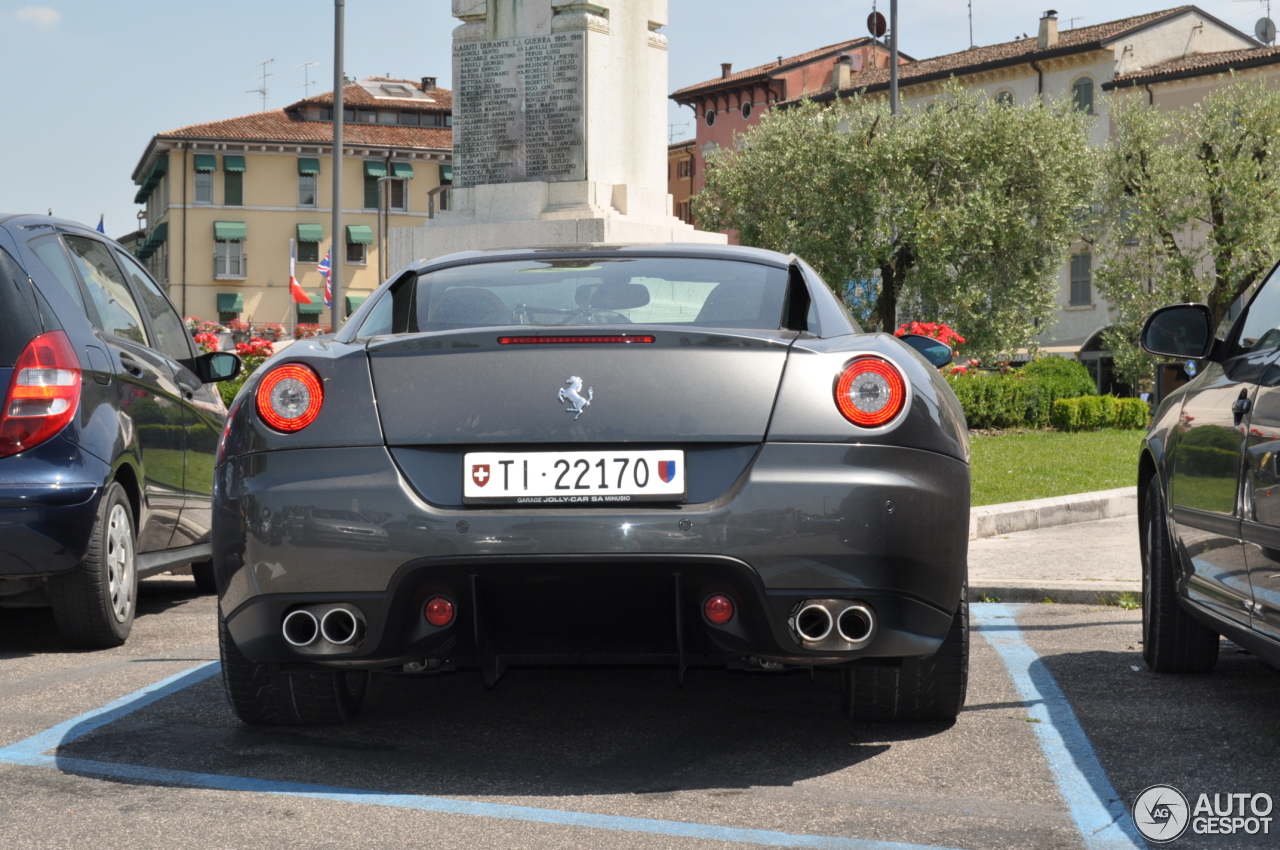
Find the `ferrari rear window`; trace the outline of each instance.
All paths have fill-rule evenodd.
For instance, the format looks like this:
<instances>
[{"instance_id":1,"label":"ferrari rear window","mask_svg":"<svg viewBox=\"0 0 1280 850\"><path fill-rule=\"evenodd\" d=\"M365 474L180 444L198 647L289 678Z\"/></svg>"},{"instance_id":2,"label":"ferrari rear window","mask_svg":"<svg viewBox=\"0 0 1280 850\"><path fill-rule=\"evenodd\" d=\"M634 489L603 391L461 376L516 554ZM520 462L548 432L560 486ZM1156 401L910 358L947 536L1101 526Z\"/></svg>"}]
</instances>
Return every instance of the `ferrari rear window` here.
<instances>
[{"instance_id":1,"label":"ferrari rear window","mask_svg":"<svg viewBox=\"0 0 1280 850\"><path fill-rule=\"evenodd\" d=\"M679 325L693 327L771 330L780 328L788 281L787 269L730 260L655 257L526 260L468 264L428 272L393 289L372 310L359 330L362 337L396 333L516 326L563 327L641 324Z\"/></svg>"}]
</instances>

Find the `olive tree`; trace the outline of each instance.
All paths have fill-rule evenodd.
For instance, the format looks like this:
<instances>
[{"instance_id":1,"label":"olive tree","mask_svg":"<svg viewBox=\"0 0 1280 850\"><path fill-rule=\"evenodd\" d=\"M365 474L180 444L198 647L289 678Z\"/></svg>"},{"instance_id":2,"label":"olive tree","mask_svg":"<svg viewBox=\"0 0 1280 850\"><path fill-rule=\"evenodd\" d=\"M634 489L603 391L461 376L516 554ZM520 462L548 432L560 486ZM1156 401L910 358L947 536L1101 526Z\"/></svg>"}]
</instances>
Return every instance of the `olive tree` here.
<instances>
[{"instance_id":1,"label":"olive tree","mask_svg":"<svg viewBox=\"0 0 1280 850\"><path fill-rule=\"evenodd\" d=\"M1115 133L1102 158L1096 242L1098 288L1115 312L1115 320L1103 340L1115 353L1117 373L1132 383L1150 375L1151 360L1138 349L1137 337L1145 316L1162 304L1193 301L1208 304L1217 323L1225 318L1232 304L1260 281L1280 255L1280 93L1261 82L1230 80L1195 105L1168 111L1149 107L1141 95L1115 97L1111 111Z\"/></svg>"},{"instance_id":2,"label":"olive tree","mask_svg":"<svg viewBox=\"0 0 1280 850\"><path fill-rule=\"evenodd\" d=\"M951 83L930 107L893 117L884 101L860 95L828 108L809 103L768 113L758 127L736 139L734 148L712 152L708 160L705 189L694 201L701 226L736 231L742 244L796 253L812 263L842 294L851 281L872 289L866 320L873 327L890 332L902 319L943 320L966 336L965 352L980 355L1011 351L1027 345L1054 313L1059 271L1078 232L1092 187L1092 154L1088 146L1088 119L1065 104L1006 106Z\"/></svg>"}]
</instances>

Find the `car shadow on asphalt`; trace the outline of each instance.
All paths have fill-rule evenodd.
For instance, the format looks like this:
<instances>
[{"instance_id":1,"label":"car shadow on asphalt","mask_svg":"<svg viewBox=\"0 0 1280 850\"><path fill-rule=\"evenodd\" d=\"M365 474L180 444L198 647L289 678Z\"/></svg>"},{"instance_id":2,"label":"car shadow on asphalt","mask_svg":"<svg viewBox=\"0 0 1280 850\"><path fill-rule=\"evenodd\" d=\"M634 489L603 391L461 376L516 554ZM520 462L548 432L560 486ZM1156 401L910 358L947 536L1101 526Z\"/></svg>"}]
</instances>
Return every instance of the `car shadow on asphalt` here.
<instances>
[{"instance_id":1,"label":"car shadow on asphalt","mask_svg":"<svg viewBox=\"0 0 1280 850\"><path fill-rule=\"evenodd\" d=\"M364 713L346 726L308 729L246 727L227 708L217 677L190 687L58 749L58 756L183 771L368 790L372 792L440 796L553 797L667 793L697 789L746 789L756 786L784 786L837 772L887 752L891 742L948 734L949 724L854 725L839 715L839 679L832 673L751 674L721 670L691 670L680 689L674 670L645 668L512 668L494 690L486 689L477 673L465 671L432 677L375 676Z\"/></svg>"},{"instance_id":2,"label":"car shadow on asphalt","mask_svg":"<svg viewBox=\"0 0 1280 850\"><path fill-rule=\"evenodd\" d=\"M58 633L51 607L24 608L0 608L0 658L13 658L46 653L75 653L101 651L70 646ZM146 618L159 615L204 596L189 577L161 576L139 582L138 599L135 623Z\"/></svg>"}]
</instances>

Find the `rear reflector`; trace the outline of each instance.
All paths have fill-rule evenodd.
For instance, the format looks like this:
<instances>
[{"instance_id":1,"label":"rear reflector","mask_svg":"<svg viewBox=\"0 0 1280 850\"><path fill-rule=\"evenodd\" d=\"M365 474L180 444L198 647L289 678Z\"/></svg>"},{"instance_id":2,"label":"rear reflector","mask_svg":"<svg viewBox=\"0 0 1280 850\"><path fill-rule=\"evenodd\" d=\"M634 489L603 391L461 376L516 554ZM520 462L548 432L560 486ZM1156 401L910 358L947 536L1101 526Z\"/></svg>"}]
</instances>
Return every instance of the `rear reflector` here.
<instances>
[{"instance_id":1,"label":"rear reflector","mask_svg":"<svg viewBox=\"0 0 1280 850\"><path fill-rule=\"evenodd\" d=\"M903 410L906 398L906 381L895 365L877 356L864 356L855 359L848 364L838 380L834 391L836 403L841 413L853 424L866 428L875 428L889 423Z\"/></svg>"},{"instance_id":2,"label":"rear reflector","mask_svg":"<svg viewBox=\"0 0 1280 850\"><path fill-rule=\"evenodd\" d=\"M655 337L651 335L599 335L595 336L523 336L499 337L498 342L503 345L552 344L582 344L655 343Z\"/></svg>"},{"instance_id":3,"label":"rear reflector","mask_svg":"<svg viewBox=\"0 0 1280 850\"><path fill-rule=\"evenodd\" d=\"M724 595L718 594L707 598L704 603L704 614L711 623L718 625L722 625L728 622L734 616L734 605L731 599Z\"/></svg>"},{"instance_id":4,"label":"rear reflector","mask_svg":"<svg viewBox=\"0 0 1280 850\"><path fill-rule=\"evenodd\" d=\"M289 363L271 370L262 380L257 389L255 398L259 415L270 427L283 432L296 432L306 427L315 420L323 403L323 390L319 377L313 369L301 363Z\"/></svg>"},{"instance_id":5,"label":"rear reflector","mask_svg":"<svg viewBox=\"0 0 1280 850\"><path fill-rule=\"evenodd\" d=\"M50 331L32 339L20 354L0 414L0 457L16 454L44 442L59 433L73 418L78 407L81 387L80 363L69 340L63 331Z\"/></svg>"},{"instance_id":6,"label":"rear reflector","mask_svg":"<svg viewBox=\"0 0 1280 850\"><path fill-rule=\"evenodd\" d=\"M453 603L445 597L437 596L428 600L424 607L424 616L431 625L438 627L448 626L453 620L455 612Z\"/></svg>"}]
</instances>

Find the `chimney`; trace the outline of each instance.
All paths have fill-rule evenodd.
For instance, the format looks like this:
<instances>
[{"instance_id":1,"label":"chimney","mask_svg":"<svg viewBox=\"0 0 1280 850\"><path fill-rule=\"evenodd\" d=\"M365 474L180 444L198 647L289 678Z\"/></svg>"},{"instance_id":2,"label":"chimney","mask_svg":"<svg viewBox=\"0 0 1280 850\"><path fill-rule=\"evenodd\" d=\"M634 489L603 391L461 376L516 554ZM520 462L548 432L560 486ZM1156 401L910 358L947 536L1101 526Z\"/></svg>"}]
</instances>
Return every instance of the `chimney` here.
<instances>
[{"instance_id":1,"label":"chimney","mask_svg":"<svg viewBox=\"0 0 1280 850\"><path fill-rule=\"evenodd\" d=\"M436 90L436 77L421 77L421 91L426 92L431 92Z\"/></svg>"},{"instance_id":2,"label":"chimney","mask_svg":"<svg viewBox=\"0 0 1280 850\"><path fill-rule=\"evenodd\" d=\"M1037 49L1042 50L1052 49L1058 47L1058 26L1056 10L1047 10L1040 20Z\"/></svg>"},{"instance_id":3,"label":"chimney","mask_svg":"<svg viewBox=\"0 0 1280 850\"><path fill-rule=\"evenodd\" d=\"M832 82L832 89L837 92L847 89L851 86L852 67L852 58L848 53L841 54L837 57L833 71Z\"/></svg>"},{"instance_id":4,"label":"chimney","mask_svg":"<svg viewBox=\"0 0 1280 850\"><path fill-rule=\"evenodd\" d=\"M722 78L726 78L731 75L732 71L732 63L721 63L722 73Z\"/></svg>"}]
</instances>

